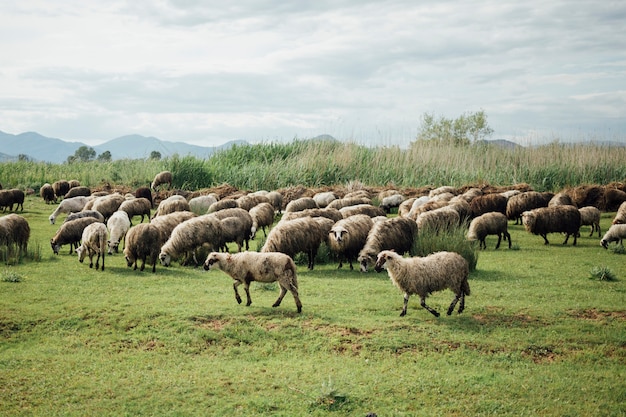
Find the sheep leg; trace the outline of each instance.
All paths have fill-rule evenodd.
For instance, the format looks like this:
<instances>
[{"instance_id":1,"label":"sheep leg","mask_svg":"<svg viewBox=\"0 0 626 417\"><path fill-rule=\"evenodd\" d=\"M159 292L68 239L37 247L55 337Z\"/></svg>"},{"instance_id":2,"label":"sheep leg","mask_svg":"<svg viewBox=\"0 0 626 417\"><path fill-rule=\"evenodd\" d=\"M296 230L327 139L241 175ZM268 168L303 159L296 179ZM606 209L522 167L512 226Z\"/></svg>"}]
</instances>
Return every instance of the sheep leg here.
<instances>
[{"instance_id":1,"label":"sheep leg","mask_svg":"<svg viewBox=\"0 0 626 417\"><path fill-rule=\"evenodd\" d=\"M409 298L409 294L405 292L404 297L404 301L403 308L400 314L400 317L402 317L406 315L408 303Z\"/></svg>"},{"instance_id":2,"label":"sheep leg","mask_svg":"<svg viewBox=\"0 0 626 417\"><path fill-rule=\"evenodd\" d=\"M508 246L510 250L511 247L511 238L510 234L506 231L505 230L504 235L506 239L507 241L508 239Z\"/></svg>"},{"instance_id":3,"label":"sheep leg","mask_svg":"<svg viewBox=\"0 0 626 417\"><path fill-rule=\"evenodd\" d=\"M238 304L241 304L242 300L239 294L238 289L237 287L242 283L238 281L235 281L234 285L233 283L233 287L235 294L235 298Z\"/></svg>"},{"instance_id":4,"label":"sheep leg","mask_svg":"<svg viewBox=\"0 0 626 417\"><path fill-rule=\"evenodd\" d=\"M544 244L547 245L549 244L549 242L547 238L547 234L541 234L540 237L541 235L544 239Z\"/></svg>"},{"instance_id":5,"label":"sheep leg","mask_svg":"<svg viewBox=\"0 0 626 417\"><path fill-rule=\"evenodd\" d=\"M460 294L455 295L455 297L448 308L447 315L451 315L452 314L457 303L460 299L460 302L458 311L459 315L464 309L464 297L465 295L463 291L461 291Z\"/></svg>"},{"instance_id":6,"label":"sheep leg","mask_svg":"<svg viewBox=\"0 0 626 417\"><path fill-rule=\"evenodd\" d=\"M283 285L282 283L279 283L280 287L280 293L277 299L273 305L271 306L273 307L279 307L283 299L287 292L287 290Z\"/></svg>"},{"instance_id":7,"label":"sheep leg","mask_svg":"<svg viewBox=\"0 0 626 417\"><path fill-rule=\"evenodd\" d=\"M501 243L502 235L501 233L498 233L498 240L495 248L496 250L499 249Z\"/></svg>"},{"instance_id":8,"label":"sheep leg","mask_svg":"<svg viewBox=\"0 0 626 417\"><path fill-rule=\"evenodd\" d=\"M245 282L247 283L244 283L244 289L246 293L247 299L247 301L246 306L250 306L252 303L250 295L249 287L249 283Z\"/></svg>"},{"instance_id":9,"label":"sheep leg","mask_svg":"<svg viewBox=\"0 0 626 417\"><path fill-rule=\"evenodd\" d=\"M436 317L439 317L440 315L437 311L426 305L426 297L421 297L420 301L420 305L431 313Z\"/></svg>"}]
</instances>

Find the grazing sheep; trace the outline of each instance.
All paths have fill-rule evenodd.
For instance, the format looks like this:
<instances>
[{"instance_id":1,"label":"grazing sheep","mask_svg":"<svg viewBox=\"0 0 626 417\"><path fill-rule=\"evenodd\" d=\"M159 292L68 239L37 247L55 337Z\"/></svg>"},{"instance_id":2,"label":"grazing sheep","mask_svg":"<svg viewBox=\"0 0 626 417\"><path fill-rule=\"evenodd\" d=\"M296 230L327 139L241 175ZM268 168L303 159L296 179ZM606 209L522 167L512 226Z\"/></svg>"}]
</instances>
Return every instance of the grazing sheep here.
<instances>
[{"instance_id":1,"label":"grazing sheep","mask_svg":"<svg viewBox=\"0 0 626 417\"><path fill-rule=\"evenodd\" d=\"M372 204L372 200L367 197L345 197L340 199L334 200L328 204L326 208L331 208L339 210L342 208L355 205L362 204Z\"/></svg>"},{"instance_id":2,"label":"grazing sheep","mask_svg":"<svg viewBox=\"0 0 626 417\"><path fill-rule=\"evenodd\" d=\"M250 209L249 213L252 219L252 226L250 232L250 238L254 239L259 228L263 230L265 238L267 236L266 227L271 227L274 221L275 213L274 208L271 203L261 203L257 205Z\"/></svg>"},{"instance_id":3,"label":"grazing sheep","mask_svg":"<svg viewBox=\"0 0 626 417\"><path fill-rule=\"evenodd\" d=\"M64 199L70 198L78 196L87 196L87 197L91 195L91 191L89 187L83 186L77 186L69 189L67 193L64 195Z\"/></svg>"},{"instance_id":4,"label":"grazing sheep","mask_svg":"<svg viewBox=\"0 0 626 417\"><path fill-rule=\"evenodd\" d=\"M310 209L319 208L315 200L311 197L300 197L300 198L290 201L285 208L285 213L302 211L306 209Z\"/></svg>"},{"instance_id":5,"label":"grazing sheep","mask_svg":"<svg viewBox=\"0 0 626 417\"><path fill-rule=\"evenodd\" d=\"M151 202L145 198L141 197L142 198L134 198L130 200L126 200L121 203L117 211L123 211L127 213L132 225L132 218L135 216L141 216L140 222L143 222L144 216L150 219L150 214L152 206Z\"/></svg>"},{"instance_id":6,"label":"grazing sheep","mask_svg":"<svg viewBox=\"0 0 626 417\"><path fill-rule=\"evenodd\" d=\"M120 205L126 201L124 197L121 194L115 193L112 194L96 198L92 206L92 209L100 212L104 217L105 221L114 213L119 209Z\"/></svg>"},{"instance_id":7,"label":"grazing sheep","mask_svg":"<svg viewBox=\"0 0 626 417\"><path fill-rule=\"evenodd\" d=\"M169 190L172 186L172 173L169 171L162 171L155 176L151 184L151 189L155 191L156 191L158 186L167 184Z\"/></svg>"},{"instance_id":8,"label":"grazing sheep","mask_svg":"<svg viewBox=\"0 0 626 417\"><path fill-rule=\"evenodd\" d=\"M452 198L446 207L450 209L454 210L459 214L460 220L461 225L466 225L471 221L472 217L472 212L470 204L464 199L459 196Z\"/></svg>"},{"instance_id":9,"label":"grazing sheep","mask_svg":"<svg viewBox=\"0 0 626 417\"><path fill-rule=\"evenodd\" d=\"M236 200L238 207L243 209L249 211L255 206L262 203L269 203L269 199L263 195L255 195L249 194L240 197Z\"/></svg>"},{"instance_id":10,"label":"grazing sheep","mask_svg":"<svg viewBox=\"0 0 626 417\"><path fill-rule=\"evenodd\" d=\"M360 251L365 245L369 232L373 226L373 220L369 215L363 214L357 214L338 221L332 227L329 233L330 235L328 242L329 250L339 258L339 263L338 268L342 268L344 259L348 261L350 266L350 270L353 270L353 261L355 261Z\"/></svg>"},{"instance_id":11,"label":"grazing sheep","mask_svg":"<svg viewBox=\"0 0 626 417\"><path fill-rule=\"evenodd\" d=\"M126 235L125 240L124 251L125 259L128 267L135 267L132 269L137 270L137 262L141 260L140 272L144 270L146 261L152 265L152 272L154 273L156 269L156 265L162 239L162 234L158 227L153 223L141 223L131 228Z\"/></svg>"},{"instance_id":12,"label":"grazing sheep","mask_svg":"<svg viewBox=\"0 0 626 417\"><path fill-rule=\"evenodd\" d=\"M581 217L581 226L585 226L587 225L591 226L590 234L590 238L597 229L598 237L600 237L601 233L600 225L601 213L599 209L595 207L591 206L587 206L579 209Z\"/></svg>"},{"instance_id":13,"label":"grazing sheep","mask_svg":"<svg viewBox=\"0 0 626 417\"><path fill-rule=\"evenodd\" d=\"M62 224L50 241L52 249L55 255L58 255L61 247L66 244L70 244L70 256L73 252L73 249L77 248L79 243L82 238L82 233L86 226L99 221L92 217L85 217L83 218L79 218Z\"/></svg>"},{"instance_id":14,"label":"grazing sheep","mask_svg":"<svg viewBox=\"0 0 626 417\"><path fill-rule=\"evenodd\" d=\"M63 198L67 193L70 189L69 182L65 180L60 180L53 182L52 186L54 190L56 198Z\"/></svg>"},{"instance_id":15,"label":"grazing sheep","mask_svg":"<svg viewBox=\"0 0 626 417\"><path fill-rule=\"evenodd\" d=\"M301 211L291 212L285 212L282 217L280 221L287 221L292 220L297 218L308 217L323 217L331 219L335 221L341 220L343 217L342 213L338 210L334 208L327 207L325 208L320 208L306 209Z\"/></svg>"},{"instance_id":16,"label":"grazing sheep","mask_svg":"<svg viewBox=\"0 0 626 417\"><path fill-rule=\"evenodd\" d=\"M73 179L68 181L70 189L71 190L73 188L79 187L81 186L80 181L76 180L77 179Z\"/></svg>"},{"instance_id":17,"label":"grazing sheep","mask_svg":"<svg viewBox=\"0 0 626 417\"><path fill-rule=\"evenodd\" d=\"M387 220L374 223L368 235L365 245L359 253L357 260L360 264L360 268L361 272L367 272L368 264L373 264L379 252L386 250L395 250L398 254L403 254L412 250L414 242L418 232L418 227L415 221L407 218L396 217Z\"/></svg>"},{"instance_id":18,"label":"grazing sheep","mask_svg":"<svg viewBox=\"0 0 626 417\"><path fill-rule=\"evenodd\" d=\"M228 252L227 243L233 242L237 244L238 248L238 252L241 252L244 242L248 244L251 233L251 229L238 217L226 217L221 219L220 218L222 233L222 240L219 245L219 249L224 252ZM248 250L249 246L245 249Z\"/></svg>"},{"instance_id":19,"label":"grazing sheep","mask_svg":"<svg viewBox=\"0 0 626 417\"><path fill-rule=\"evenodd\" d=\"M332 191L328 191L326 192L322 192L316 193L313 197L319 208L324 208L328 206L331 202L337 199L337 197Z\"/></svg>"},{"instance_id":20,"label":"grazing sheep","mask_svg":"<svg viewBox=\"0 0 626 417\"><path fill-rule=\"evenodd\" d=\"M626 201L626 192L622 191L623 190L613 188L605 189L603 201L604 206L604 210L609 211L615 211L622 204Z\"/></svg>"},{"instance_id":21,"label":"grazing sheep","mask_svg":"<svg viewBox=\"0 0 626 417\"><path fill-rule=\"evenodd\" d=\"M56 202L56 198L53 187L50 183L44 183L40 189L40 197L44 200L45 204L50 204L54 202Z\"/></svg>"},{"instance_id":22,"label":"grazing sheep","mask_svg":"<svg viewBox=\"0 0 626 417\"><path fill-rule=\"evenodd\" d=\"M238 218L240 225L237 225L230 221L230 229L227 238L237 242L245 241L245 249L249 251L249 243L253 221L253 220L249 212L244 209L237 207L217 211L210 214L209 215L221 220L231 217Z\"/></svg>"},{"instance_id":23,"label":"grazing sheep","mask_svg":"<svg viewBox=\"0 0 626 417\"><path fill-rule=\"evenodd\" d=\"M399 205L398 210L398 216L402 217L406 217L410 210L413 204L417 199L417 197L413 197L405 200Z\"/></svg>"},{"instance_id":24,"label":"grazing sheep","mask_svg":"<svg viewBox=\"0 0 626 417\"><path fill-rule=\"evenodd\" d=\"M460 216L457 211L446 206L444 207L428 211L427 211L418 215L416 221L417 227L420 233L427 231L434 232L437 234L442 231L450 230L454 227L460 225Z\"/></svg>"},{"instance_id":25,"label":"grazing sheep","mask_svg":"<svg viewBox=\"0 0 626 417\"><path fill-rule=\"evenodd\" d=\"M451 186L441 186L430 191L428 196L431 198L438 196L442 194L449 194L456 195L457 193L457 189Z\"/></svg>"},{"instance_id":26,"label":"grazing sheep","mask_svg":"<svg viewBox=\"0 0 626 417\"><path fill-rule=\"evenodd\" d=\"M486 194L475 197L470 203L470 207L473 218L489 212L499 212L506 215L508 199L502 195L498 193L489 193L491 194Z\"/></svg>"},{"instance_id":27,"label":"grazing sheep","mask_svg":"<svg viewBox=\"0 0 626 417\"><path fill-rule=\"evenodd\" d=\"M447 200L443 200L434 198L429 198L429 200L420 204L418 200L415 201L411 209L406 217L410 219L415 221L420 214L429 211L437 209L448 206L449 202Z\"/></svg>"},{"instance_id":28,"label":"grazing sheep","mask_svg":"<svg viewBox=\"0 0 626 417\"><path fill-rule=\"evenodd\" d=\"M550 200L554 195L553 193L545 192L544 193L533 191L527 191L513 196L508 199L506 209L507 220L515 220L515 224L521 224L522 216L523 212L532 210L538 208L547 206Z\"/></svg>"},{"instance_id":29,"label":"grazing sheep","mask_svg":"<svg viewBox=\"0 0 626 417\"><path fill-rule=\"evenodd\" d=\"M122 210L118 210L110 216L106 223L110 236L107 242L108 246L108 254L111 255L118 252L119 245L122 239L124 239L131 226L131 222L128 213Z\"/></svg>"},{"instance_id":30,"label":"grazing sheep","mask_svg":"<svg viewBox=\"0 0 626 417\"><path fill-rule=\"evenodd\" d=\"M79 262L83 263L85 256L89 255L90 262L89 267L93 269L93 257L97 254L95 269L98 270L99 266L100 258L102 258L102 266L101 270L104 271L105 267L105 256L107 236L107 227L102 223L97 222L87 225L83 231L81 241L82 241L81 246L76 249L76 252L78 256Z\"/></svg>"},{"instance_id":31,"label":"grazing sheep","mask_svg":"<svg viewBox=\"0 0 626 417\"><path fill-rule=\"evenodd\" d=\"M352 191L345 194L343 198L345 199L360 198L364 198L370 200L371 200L372 196L370 192L364 189L360 189L358 190Z\"/></svg>"},{"instance_id":32,"label":"grazing sheep","mask_svg":"<svg viewBox=\"0 0 626 417\"><path fill-rule=\"evenodd\" d=\"M191 218L196 217L195 213L188 211L177 211L175 212L156 217L150 222L158 228L162 236L159 245L159 247L169 239L174 228L178 225Z\"/></svg>"},{"instance_id":33,"label":"grazing sheep","mask_svg":"<svg viewBox=\"0 0 626 417\"><path fill-rule=\"evenodd\" d=\"M501 192L500 194L506 198L509 199L515 195L517 195L521 193L521 191L516 189L512 190L509 190Z\"/></svg>"},{"instance_id":34,"label":"grazing sheep","mask_svg":"<svg viewBox=\"0 0 626 417\"><path fill-rule=\"evenodd\" d=\"M203 214L209 214L226 209L234 208L238 208L237 200L236 200L232 198L224 198L210 205L206 213Z\"/></svg>"},{"instance_id":35,"label":"grazing sheep","mask_svg":"<svg viewBox=\"0 0 626 417\"><path fill-rule=\"evenodd\" d=\"M22 190L15 188L12 189L8 190L3 190L3 192L9 193L11 203L9 208L12 212L13 210L13 205L15 204L16 206L15 211L19 210L23 212L23 205L25 197L25 193Z\"/></svg>"},{"instance_id":36,"label":"grazing sheep","mask_svg":"<svg viewBox=\"0 0 626 417\"><path fill-rule=\"evenodd\" d=\"M282 212L283 200L283 196L280 192L276 191L271 191L266 194L266 196L272 205L277 213L281 214Z\"/></svg>"},{"instance_id":37,"label":"grazing sheep","mask_svg":"<svg viewBox=\"0 0 626 417\"><path fill-rule=\"evenodd\" d=\"M425 257L418 257L404 258L400 255L392 251L382 251L378 255L375 267L376 272L381 272L385 267L393 284L404 293L404 303L400 316L406 315L410 295L416 294L420 296L420 305L436 317L440 315L437 311L426 305L426 299L432 292L449 289L456 295L447 311L447 315L451 315L458 301L459 303L458 314L462 313L465 307L465 296L470 294L470 287L468 282L469 270L468 262L460 255L454 252L437 252Z\"/></svg>"},{"instance_id":38,"label":"grazing sheep","mask_svg":"<svg viewBox=\"0 0 626 417\"><path fill-rule=\"evenodd\" d=\"M575 206L571 197L571 196L564 192L560 192L558 193L557 193L550 199L548 203L548 207L558 205L570 205Z\"/></svg>"},{"instance_id":39,"label":"grazing sheep","mask_svg":"<svg viewBox=\"0 0 626 417\"><path fill-rule=\"evenodd\" d=\"M152 191L147 187L140 187L135 190L134 195L137 198L146 198L151 204L151 208L155 207L154 206Z\"/></svg>"},{"instance_id":40,"label":"grazing sheep","mask_svg":"<svg viewBox=\"0 0 626 417\"><path fill-rule=\"evenodd\" d=\"M479 240L479 249L486 249L486 244L485 240L487 235L498 235L498 240L495 249L499 248L503 235L505 240L508 240L509 248L511 248L511 238L508 232L508 221L505 215L499 212L490 212L474 218L470 223L467 235L468 240L473 241Z\"/></svg>"},{"instance_id":41,"label":"grazing sheep","mask_svg":"<svg viewBox=\"0 0 626 417\"><path fill-rule=\"evenodd\" d=\"M463 194L457 196L465 201L469 204L473 199L484 194L482 190L478 188L473 187L468 189L462 193Z\"/></svg>"},{"instance_id":42,"label":"grazing sheep","mask_svg":"<svg viewBox=\"0 0 626 417\"><path fill-rule=\"evenodd\" d=\"M161 201L152 217L153 219L159 216L172 213L176 211L191 211L188 201L183 197L179 195L173 195Z\"/></svg>"},{"instance_id":43,"label":"grazing sheep","mask_svg":"<svg viewBox=\"0 0 626 417\"><path fill-rule=\"evenodd\" d=\"M308 269L311 270L314 268L315 257L322 241L326 240L328 236L322 236L322 226L312 217L304 217L286 221L281 221L275 225L269 233L265 243L259 252L279 252L287 254L292 258L298 253L303 252L307 254L308 258Z\"/></svg>"},{"instance_id":44,"label":"grazing sheep","mask_svg":"<svg viewBox=\"0 0 626 417\"><path fill-rule=\"evenodd\" d=\"M626 239L626 224L614 224L613 226L612 224L603 237L600 243L603 248L608 249L609 243L614 242L618 242L619 245L623 245L623 239Z\"/></svg>"},{"instance_id":45,"label":"grazing sheep","mask_svg":"<svg viewBox=\"0 0 626 417\"><path fill-rule=\"evenodd\" d=\"M5 245L10 248L14 246L23 253L26 253L31 230L27 220L21 216L13 213L2 217L0 217L0 244Z\"/></svg>"},{"instance_id":46,"label":"grazing sheep","mask_svg":"<svg viewBox=\"0 0 626 417\"><path fill-rule=\"evenodd\" d=\"M218 201L216 197L212 195L200 195L202 196L194 197L189 200L190 211L198 215L206 214L208 211L210 206L214 203Z\"/></svg>"},{"instance_id":47,"label":"grazing sheep","mask_svg":"<svg viewBox=\"0 0 626 417\"><path fill-rule=\"evenodd\" d=\"M381 202L379 206L381 208L387 213L390 213L392 208L399 207L402 202L407 198L401 194L398 193L382 198Z\"/></svg>"},{"instance_id":48,"label":"grazing sheep","mask_svg":"<svg viewBox=\"0 0 626 417\"><path fill-rule=\"evenodd\" d=\"M575 246L577 242L577 238L581 222L581 217L580 213L576 207L568 205L558 206L542 207L522 213L522 220L527 232L542 236L546 245L550 243L547 239L547 233L566 233L566 238L563 244L566 245L570 235L574 236L573 245Z\"/></svg>"},{"instance_id":49,"label":"grazing sheep","mask_svg":"<svg viewBox=\"0 0 626 417\"><path fill-rule=\"evenodd\" d=\"M65 222L66 222L77 219L78 218L89 217L93 217L97 219L99 221L104 223L104 216L99 212L95 210L84 210L77 212L68 214L64 221Z\"/></svg>"},{"instance_id":50,"label":"grazing sheep","mask_svg":"<svg viewBox=\"0 0 626 417\"><path fill-rule=\"evenodd\" d=\"M358 205L348 206L340 209L339 211L344 218L346 218L358 214L365 214L371 217L386 216L386 212L383 208L379 207L369 204L360 204Z\"/></svg>"},{"instance_id":51,"label":"grazing sheep","mask_svg":"<svg viewBox=\"0 0 626 417\"><path fill-rule=\"evenodd\" d=\"M615 216L612 221L612 224L622 224L626 223L626 201L619 206Z\"/></svg>"},{"instance_id":52,"label":"grazing sheep","mask_svg":"<svg viewBox=\"0 0 626 417\"><path fill-rule=\"evenodd\" d=\"M172 259L176 259L186 253L190 253L197 267L198 263L195 251L206 244L212 250L218 250L219 246L222 241L222 232L220 219L212 215L202 215L190 219L180 224L174 228L169 239L163 245L159 254L159 258L163 266L170 266Z\"/></svg>"},{"instance_id":53,"label":"grazing sheep","mask_svg":"<svg viewBox=\"0 0 626 417\"><path fill-rule=\"evenodd\" d=\"M57 207L49 217L50 224L55 224L56 217L62 213L70 213L82 211L85 207L90 198L83 196L77 196L79 197L74 197L61 201Z\"/></svg>"},{"instance_id":54,"label":"grazing sheep","mask_svg":"<svg viewBox=\"0 0 626 417\"><path fill-rule=\"evenodd\" d=\"M298 313L302 312L302 304L299 297L296 266L292 258L285 254L276 252L270 253L246 252L231 254L213 252L208 255L204 263L204 270L219 269L235 280L234 289L236 301L240 304L242 301L238 291L238 286L243 284L247 298L246 307L252 304L249 288L251 281L264 282L278 282L280 287L280 295L271 307L278 307L289 290L294 298Z\"/></svg>"}]
</instances>

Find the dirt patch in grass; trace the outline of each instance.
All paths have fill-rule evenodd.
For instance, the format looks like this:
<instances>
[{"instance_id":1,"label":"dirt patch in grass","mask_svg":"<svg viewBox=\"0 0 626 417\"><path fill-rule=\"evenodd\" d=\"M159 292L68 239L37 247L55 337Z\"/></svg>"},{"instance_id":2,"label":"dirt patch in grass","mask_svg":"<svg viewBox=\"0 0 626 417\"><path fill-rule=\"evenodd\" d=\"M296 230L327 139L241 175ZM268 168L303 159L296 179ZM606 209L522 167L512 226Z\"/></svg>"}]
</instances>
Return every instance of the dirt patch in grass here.
<instances>
[{"instance_id":1,"label":"dirt patch in grass","mask_svg":"<svg viewBox=\"0 0 626 417\"><path fill-rule=\"evenodd\" d=\"M225 319L221 317L206 317L196 316L189 319L194 322L195 325L199 327L204 329L208 329L216 331L220 331L222 330L233 322L233 319Z\"/></svg>"},{"instance_id":2,"label":"dirt patch in grass","mask_svg":"<svg viewBox=\"0 0 626 417\"><path fill-rule=\"evenodd\" d=\"M598 321L613 320L626 320L626 310L608 311L604 311L593 308L592 309L576 310L569 310L567 313L572 317L584 320Z\"/></svg>"}]
</instances>

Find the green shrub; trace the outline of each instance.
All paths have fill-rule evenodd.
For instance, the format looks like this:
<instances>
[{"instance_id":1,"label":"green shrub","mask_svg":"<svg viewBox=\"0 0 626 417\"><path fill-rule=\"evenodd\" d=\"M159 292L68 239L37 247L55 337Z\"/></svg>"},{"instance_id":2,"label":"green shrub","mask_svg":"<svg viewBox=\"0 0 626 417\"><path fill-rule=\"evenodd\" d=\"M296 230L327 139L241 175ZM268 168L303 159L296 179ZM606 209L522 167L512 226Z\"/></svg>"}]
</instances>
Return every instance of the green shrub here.
<instances>
[{"instance_id":1,"label":"green shrub","mask_svg":"<svg viewBox=\"0 0 626 417\"><path fill-rule=\"evenodd\" d=\"M415 240L414 247L412 252L417 256L426 256L435 252L442 251L448 251L458 253L466 259L469 265L470 271L475 271L478 259L478 246L467 240L465 234L466 228L458 226L437 232L432 230L419 230L417 239Z\"/></svg>"},{"instance_id":2,"label":"green shrub","mask_svg":"<svg viewBox=\"0 0 626 417\"><path fill-rule=\"evenodd\" d=\"M609 268L605 266L596 266L591 269L590 275L590 279L602 281L616 281L617 279L613 271Z\"/></svg>"}]
</instances>

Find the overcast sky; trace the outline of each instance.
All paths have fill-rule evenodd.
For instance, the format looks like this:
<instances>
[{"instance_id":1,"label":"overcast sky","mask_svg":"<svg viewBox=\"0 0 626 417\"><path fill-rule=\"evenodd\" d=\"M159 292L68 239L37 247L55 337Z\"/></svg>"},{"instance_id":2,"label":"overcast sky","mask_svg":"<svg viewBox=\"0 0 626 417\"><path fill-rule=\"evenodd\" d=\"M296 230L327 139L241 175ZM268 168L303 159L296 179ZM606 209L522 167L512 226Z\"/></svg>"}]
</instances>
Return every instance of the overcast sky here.
<instances>
[{"instance_id":1,"label":"overcast sky","mask_svg":"<svg viewBox=\"0 0 626 417\"><path fill-rule=\"evenodd\" d=\"M31 130L47 136L95 145L131 133L212 147L239 138L255 143L285 141L325 134L366 145L406 145L415 138L424 112L455 119L463 113L484 110L494 131L491 139L504 138L526 144L544 140L626 140L626 1L526 0L445 1L441 0L371 1L356 0L314 1L261 0L257 1L156 0L142 1L29 0L20 2L0 0L0 131L16 134Z\"/></svg>"}]
</instances>

